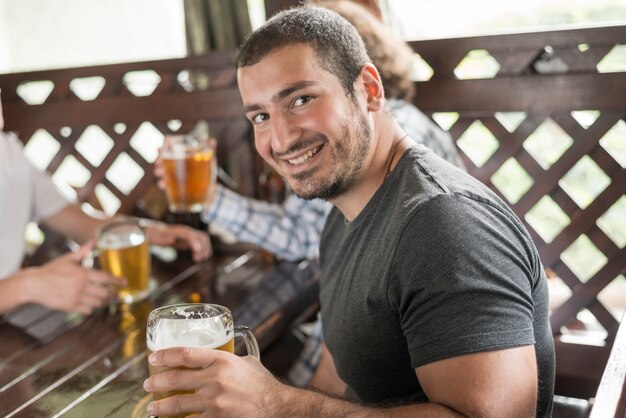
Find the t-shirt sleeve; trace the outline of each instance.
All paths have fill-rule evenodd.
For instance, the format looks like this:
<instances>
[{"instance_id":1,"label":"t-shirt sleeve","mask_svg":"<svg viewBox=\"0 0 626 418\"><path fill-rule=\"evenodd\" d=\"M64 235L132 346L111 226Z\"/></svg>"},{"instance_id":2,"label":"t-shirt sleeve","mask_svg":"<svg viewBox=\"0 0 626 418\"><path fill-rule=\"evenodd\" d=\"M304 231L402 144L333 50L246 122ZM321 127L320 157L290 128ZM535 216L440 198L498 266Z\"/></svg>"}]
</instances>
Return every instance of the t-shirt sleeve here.
<instances>
[{"instance_id":1,"label":"t-shirt sleeve","mask_svg":"<svg viewBox=\"0 0 626 418\"><path fill-rule=\"evenodd\" d=\"M4 150L9 154L7 163L11 169L13 176L20 176L18 184L29 189L22 192L30 195L30 212L28 217L29 221L33 221L38 222L58 212L69 204L69 198L65 196L59 187L55 184L47 173L39 169L29 160L24 151L23 145L18 138L11 134L5 134L5 138L0 138L8 141L5 145ZM70 197L73 192L68 186L66 195Z\"/></svg>"},{"instance_id":2,"label":"t-shirt sleeve","mask_svg":"<svg viewBox=\"0 0 626 418\"><path fill-rule=\"evenodd\" d=\"M70 202L63 194L59 188L54 183L48 174L36 168L29 162L32 175L33 198L33 202L31 219L36 222L43 220L55 214L67 206Z\"/></svg>"},{"instance_id":3,"label":"t-shirt sleeve","mask_svg":"<svg viewBox=\"0 0 626 418\"><path fill-rule=\"evenodd\" d=\"M398 246L389 276L388 295L391 306L398 311L402 329L405 335L413 368L432 362L465 354L533 344L533 306L532 291L535 274L531 246L519 222L503 208L462 195L444 194L433 199L419 208L407 225Z\"/></svg>"}]
</instances>

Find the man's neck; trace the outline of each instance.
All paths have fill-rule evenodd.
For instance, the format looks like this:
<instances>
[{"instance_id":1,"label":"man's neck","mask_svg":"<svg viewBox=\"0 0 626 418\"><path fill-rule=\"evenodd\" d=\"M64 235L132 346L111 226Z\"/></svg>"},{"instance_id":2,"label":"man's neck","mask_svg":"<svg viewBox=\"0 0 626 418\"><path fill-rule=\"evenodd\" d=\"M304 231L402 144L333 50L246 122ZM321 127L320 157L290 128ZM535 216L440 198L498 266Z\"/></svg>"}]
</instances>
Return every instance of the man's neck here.
<instances>
[{"instance_id":1,"label":"man's neck","mask_svg":"<svg viewBox=\"0 0 626 418\"><path fill-rule=\"evenodd\" d=\"M389 171L392 171L403 152L407 147L406 135L399 127L393 119L389 117L383 120L374 131L371 151L354 184L344 193L331 201L342 213L348 222L354 220L361 212L383 183Z\"/></svg>"}]
</instances>

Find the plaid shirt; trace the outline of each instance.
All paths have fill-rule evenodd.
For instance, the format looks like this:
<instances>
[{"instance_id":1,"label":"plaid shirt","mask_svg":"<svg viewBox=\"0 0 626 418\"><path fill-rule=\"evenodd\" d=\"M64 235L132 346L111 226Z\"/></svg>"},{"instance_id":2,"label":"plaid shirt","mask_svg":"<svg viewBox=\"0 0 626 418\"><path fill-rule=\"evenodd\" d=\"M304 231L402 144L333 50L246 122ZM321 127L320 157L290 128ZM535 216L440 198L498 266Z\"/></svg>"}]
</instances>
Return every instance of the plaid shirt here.
<instances>
[{"instance_id":1,"label":"plaid shirt","mask_svg":"<svg viewBox=\"0 0 626 418\"><path fill-rule=\"evenodd\" d=\"M309 385L319 364L322 352L322 344L323 340L321 316L318 312L318 316L299 356L287 372L287 379L292 385L300 387L305 387Z\"/></svg>"},{"instance_id":2,"label":"plaid shirt","mask_svg":"<svg viewBox=\"0 0 626 418\"><path fill-rule=\"evenodd\" d=\"M206 223L217 226L221 230L231 234L235 240L255 244L273 253L279 258L291 261L318 258L320 237L327 215L332 207L330 203L320 200L307 201L299 198L294 194L289 195L282 205L268 203L260 200L243 197L219 184L213 206L203 213L203 219Z\"/></svg>"},{"instance_id":3,"label":"plaid shirt","mask_svg":"<svg viewBox=\"0 0 626 418\"><path fill-rule=\"evenodd\" d=\"M418 143L425 145L440 157L460 168L465 169L464 164L452 139L449 133L442 130L415 106L403 100L390 98L386 101L396 121L407 134Z\"/></svg>"}]
</instances>

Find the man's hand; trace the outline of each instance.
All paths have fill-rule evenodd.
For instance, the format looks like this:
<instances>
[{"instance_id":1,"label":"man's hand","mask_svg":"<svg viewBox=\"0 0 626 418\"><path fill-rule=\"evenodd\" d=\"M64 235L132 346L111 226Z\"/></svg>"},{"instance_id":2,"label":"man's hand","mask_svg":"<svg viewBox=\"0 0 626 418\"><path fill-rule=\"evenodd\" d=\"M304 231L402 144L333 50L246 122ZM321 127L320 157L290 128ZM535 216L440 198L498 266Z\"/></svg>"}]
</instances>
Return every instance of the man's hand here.
<instances>
[{"instance_id":1,"label":"man's hand","mask_svg":"<svg viewBox=\"0 0 626 418\"><path fill-rule=\"evenodd\" d=\"M218 417L237 417L241 416L268 417L276 416L272 412L282 392L294 389L279 382L252 356L240 357L230 353L212 349L178 347L153 352L148 359L152 367L170 369L156 374L144 381L144 389L149 392L164 392L178 390L189 391L193 393L172 396L165 399L152 402L148 405L148 413L155 416L172 415L189 415L195 413L205 416Z\"/></svg>"},{"instance_id":2,"label":"man's hand","mask_svg":"<svg viewBox=\"0 0 626 418\"><path fill-rule=\"evenodd\" d=\"M158 147L158 154L156 159L153 165L153 174L157 180L157 185L161 190L165 190L165 180L163 179L165 172L164 165L162 157L162 147Z\"/></svg>"},{"instance_id":3,"label":"man's hand","mask_svg":"<svg viewBox=\"0 0 626 418\"><path fill-rule=\"evenodd\" d=\"M21 285L24 301L36 303L55 309L89 315L97 308L104 306L110 301L115 292L115 287L126 285L125 279L119 278L102 271L81 267L81 261L92 248L92 243L84 246L77 252L64 255L40 267L25 269L18 274L23 281Z\"/></svg>"},{"instance_id":4,"label":"man's hand","mask_svg":"<svg viewBox=\"0 0 626 418\"><path fill-rule=\"evenodd\" d=\"M180 249L191 249L194 261L199 261L204 260L210 257L212 253L212 249L207 232L200 231L184 225L149 221L146 226L146 232L148 240L151 244L162 246L171 246Z\"/></svg>"}]
</instances>

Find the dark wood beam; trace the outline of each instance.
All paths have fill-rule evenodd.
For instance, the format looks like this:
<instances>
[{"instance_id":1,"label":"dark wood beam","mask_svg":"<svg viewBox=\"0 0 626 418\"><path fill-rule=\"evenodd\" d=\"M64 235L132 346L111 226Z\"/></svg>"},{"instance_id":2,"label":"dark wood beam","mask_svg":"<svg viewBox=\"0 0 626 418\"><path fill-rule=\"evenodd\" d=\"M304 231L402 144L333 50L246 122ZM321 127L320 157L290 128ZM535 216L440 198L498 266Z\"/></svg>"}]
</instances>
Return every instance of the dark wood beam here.
<instances>
[{"instance_id":1,"label":"dark wood beam","mask_svg":"<svg viewBox=\"0 0 626 418\"><path fill-rule=\"evenodd\" d=\"M4 111L7 130L18 131L33 126L57 127L70 126L76 127L81 126L123 123L140 123L144 121L166 121L174 119L183 119L227 120L243 118L242 102L237 88L216 91L180 92L165 93L158 96L138 97L116 97L104 98L93 101L56 102L39 105L29 105L18 103L8 103L4 105Z\"/></svg>"},{"instance_id":2,"label":"dark wood beam","mask_svg":"<svg viewBox=\"0 0 626 418\"><path fill-rule=\"evenodd\" d=\"M289 8L299 5L301 2L298 0L265 0L266 19L268 19L280 11Z\"/></svg>"},{"instance_id":3,"label":"dark wood beam","mask_svg":"<svg viewBox=\"0 0 626 418\"><path fill-rule=\"evenodd\" d=\"M598 74L528 75L487 79L464 80L442 79L416 83L417 92L414 102L423 112L465 112L474 113L517 111L538 112L554 112L591 109L606 110L622 110L624 106L623 97L617 94L598 94L598 92L626 92L626 78L620 73Z\"/></svg>"}]
</instances>

